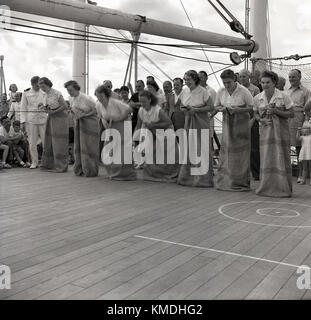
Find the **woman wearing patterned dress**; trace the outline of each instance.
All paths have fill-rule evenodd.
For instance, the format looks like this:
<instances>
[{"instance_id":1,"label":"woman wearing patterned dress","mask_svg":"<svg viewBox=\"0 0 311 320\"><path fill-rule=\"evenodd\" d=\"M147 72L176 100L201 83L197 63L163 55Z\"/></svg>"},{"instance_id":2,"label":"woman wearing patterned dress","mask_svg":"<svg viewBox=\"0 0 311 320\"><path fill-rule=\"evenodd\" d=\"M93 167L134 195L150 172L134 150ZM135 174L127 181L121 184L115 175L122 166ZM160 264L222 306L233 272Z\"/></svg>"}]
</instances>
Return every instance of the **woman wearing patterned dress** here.
<instances>
[{"instance_id":1,"label":"woman wearing patterned dress","mask_svg":"<svg viewBox=\"0 0 311 320\"><path fill-rule=\"evenodd\" d=\"M292 194L292 176L290 154L290 131L288 119L294 117L293 108L293 104L290 98L282 91L275 88L278 81L278 77L276 73L269 71L263 71L261 78L261 83L264 91L254 98L254 111L256 119L260 122L260 161L261 165L260 174L260 184L256 191L256 195L275 197L290 197Z\"/></svg>"},{"instance_id":2,"label":"woman wearing patterned dress","mask_svg":"<svg viewBox=\"0 0 311 320\"><path fill-rule=\"evenodd\" d=\"M210 114L208 114L214 110L213 102L206 89L200 86L200 79L198 73L193 70L188 70L184 76L184 80L187 87L183 89L179 98L181 105L180 109L184 111L185 115L185 129L188 135L189 154L187 156L187 162L181 165L177 183L181 185L197 187L213 187L213 168L211 147L213 134L210 125ZM191 159L197 158L200 154L201 159L200 163L195 164ZM183 145L181 137L178 138L182 149L186 149ZM194 134L190 134L190 132L194 132Z\"/></svg>"},{"instance_id":3,"label":"woman wearing patterned dress","mask_svg":"<svg viewBox=\"0 0 311 320\"><path fill-rule=\"evenodd\" d=\"M52 88L53 84L48 78L44 77L39 80L40 89L44 92L43 104L41 104L41 108L48 114L45 131L45 141L42 158L41 167L42 170L46 170L54 172L66 172L68 168L68 114L67 105L61 93L58 91Z\"/></svg>"},{"instance_id":4,"label":"woman wearing patterned dress","mask_svg":"<svg viewBox=\"0 0 311 320\"><path fill-rule=\"evenodd\" d=\"M217 93L215 104L216 111L223 113L222 130L222 136L218 171L216 175L216 179L215 183L218 190L229 191L250 191L250 157L251 149L250 112L253 106L253 98L250 92L236 81L236 76L232 70L226 70L221 73L221 78L224 85Z\"/></svg>"}]
</instances>

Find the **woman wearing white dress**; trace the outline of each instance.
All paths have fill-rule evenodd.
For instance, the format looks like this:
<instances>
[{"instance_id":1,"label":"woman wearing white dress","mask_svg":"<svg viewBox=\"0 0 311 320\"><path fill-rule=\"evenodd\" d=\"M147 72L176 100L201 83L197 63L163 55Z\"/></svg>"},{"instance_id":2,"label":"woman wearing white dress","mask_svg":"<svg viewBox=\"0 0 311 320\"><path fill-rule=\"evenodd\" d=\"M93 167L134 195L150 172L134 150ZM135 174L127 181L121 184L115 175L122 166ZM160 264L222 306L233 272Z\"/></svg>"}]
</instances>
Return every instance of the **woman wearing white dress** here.
<instances>
[{"instance_id":1,"label":"woman wearing white dress","mask_svg":"<svg viewBox=\"0 0 311 320\"><path fill-rule=\"evenodd\" d=\"M257 195L273 197L291 197L292 193L292 175L290 153L290 137L289 118L294 117L293 108L293 103L287 94L275 88L278 81L278 77L276 73L269 71L263 71L261 78L261 83L263 88L263 92L257 95L254 99L254 114L260 125L260 161L261 165L260 172L260 183L256 191Z\"/></svg>"},{"instance_id":2,"label":"woman wearing white dress","mask_svg":"<svg viewBox=\"0 0 311 320\"><path fill-rule=\"evenodd\" d=\"M184 111L185 115L185 130L187 131L188 137L189 153L193 152L197 154L189 154L187 157L187 163L181 165L181 166L178 178L178 184L187 186L200 187L213 187L213 177L212 154L212 141L213 133L210 124L210 114L214 109L213 102L206 89L200 86L200 79L198 73L193 70L188 70L184 76L184 80L187 87L183 89L179 97L180 103L180 109ZM194 164L192 160L200 155L201 159L200 163ZM190 132L194 132L196 136L189 134ZM182 148L182 140L179 139L181 146ZM192 139L196 137L196 141ZM197 150L193 150L195 146Z\"/></svg>"}]
</instances>

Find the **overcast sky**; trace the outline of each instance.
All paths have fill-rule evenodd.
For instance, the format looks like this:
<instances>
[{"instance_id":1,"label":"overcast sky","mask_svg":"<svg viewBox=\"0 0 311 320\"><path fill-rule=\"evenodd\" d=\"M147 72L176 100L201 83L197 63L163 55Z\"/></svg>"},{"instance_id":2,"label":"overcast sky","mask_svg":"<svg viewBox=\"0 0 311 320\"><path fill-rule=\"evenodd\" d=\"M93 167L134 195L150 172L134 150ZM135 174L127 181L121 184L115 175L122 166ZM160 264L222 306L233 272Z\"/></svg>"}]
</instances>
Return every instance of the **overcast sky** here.
<instances>
[{"instance_id":1,"label":"overcast sky","mask_svg":"<svg viewBox=\"0 0 311 320\"><path fill-rule=\"evenodd\" d=\"M8 31L0 30L0 54L5 55L5 75L7 84L16 83L20 90L29 87L29 80L33 75L46 76L53 80L55 89L64 92L63 83L71 78L72 66L72 41L51 39ZM311 0L269 0L270 23L272 44L272 56L277 57L299 53L300 55L311 54ZM96 86L106 79L111 79L115 88L122 85L128 58L123 52L112 44L92 44L90 46L90 86L92 95ZM97 0L98 5L134 14L140 14L147 17L182 25L189 26L189 22L183 10L179 0ZM238 37L240 35L233 33L206 0L182 0L195 27L206 30ZM208 63L183 60L145 50L143 51L160 66L171 78L183 76L184 71L191 69L211 71ZM244 0L223 0L223 2L242 23L244 23ZM166 80L165 76L147 60L143 56L139 55L140 64L162 81ZM204 59L202 51L189 51L162 47L158 49L178 54ZM12 13L13 16L25 17L39 21L56 23L57 25L72 26L72 23L28 15ZM208 59L230 63L229 54L209 53ZM143 35L142 40L157 42L178 42L175 40L171 40L158 37ZM102 28L102 32L109 35L120 36L116 31ZM148 72L139 66L139 78L145 79ZM216 89L220 88L212 75L209 82ZM119 46L128 53L131 48L127 43ZM215 65L214 64L215 71L223 66ZM301 63L311 62L310 58L305 60ZM244 65L239 65L236 70L242 69Z\"/></svg>"}]
</instances>

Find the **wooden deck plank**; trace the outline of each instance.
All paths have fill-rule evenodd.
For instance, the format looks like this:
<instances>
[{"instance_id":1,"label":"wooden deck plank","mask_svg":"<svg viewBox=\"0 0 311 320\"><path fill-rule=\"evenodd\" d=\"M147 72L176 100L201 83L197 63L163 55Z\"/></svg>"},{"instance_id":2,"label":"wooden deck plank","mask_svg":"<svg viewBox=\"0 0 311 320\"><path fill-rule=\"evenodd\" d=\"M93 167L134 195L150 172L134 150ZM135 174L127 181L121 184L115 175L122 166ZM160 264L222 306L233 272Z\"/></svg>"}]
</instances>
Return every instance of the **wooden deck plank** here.
<instances>
[{"instance_id":1,"label":"wooden deck plank","mask_svg":"<svg viewBox=\"0 0 311 320\"><path fill-rule=\"evenodd\" d=\"M258 286L253 289L247 297L249 299L272 299L290 278L296 270L292 268L290 268L283 266L276 266ZM293 250L286 256L284 260L288 263L299 265L303 262L310 252L310 248L311 234L308 234L295 248L295 250Z\"/></svg>"},{"instance_id":2,"label":"wooden deck plank","mask_svg":"<svg viewBox=\"0 0 311 320\"><path fill-rule=\"evenodd\" d=\"M104 299L118 298L131 299L151 298L156 299L172 299L192 297L224 299L233 298L306 299L311 298L310 291L296 290L297 275L285 267L220 253L195 249L133 237L138 235L244 254L297 264L311 264L310 249L311 229L282 228L242 222L229 219L219 214L218 209L223 204L242 202L231 214L236 218L261 222L263 218L255 213L256 204L251 201L275 202L274 207L281 206L286 202L310 205L310 188L295 185L294 197L290 200L258 197L253 192L243 193L220 192L214 189L191 188L174 185L139 181L133 182L109 181L102 176L92 179L75 177L72 172L57 175L36 170L13 169L1 175L0 186L0 261L12 268L12 291L0 291L0 299ZM265 218L268 223L285 224L294 223L311 225L310 208L299 208L302 217L289 219L275 217Z\"/></svg>"},{"instance_id":3,"label":"wooden deck plank","mask_svg":"<svg viewBox=\"0 0 311 320\"><path fill-rule=\"evenodd\" d=\"M249 294L252 289L258 285L275 266L274 264L258 261L253 265L244 273L238 278L228 287L221 293L215 299L243 299ZM305 238L309 231L303 230L305 231L294 229L291 233L279 242L267 253L262 257L269 260L279 261L283 261L286 256L292 251L303 238Z\"/></svg>"}]
</instances>

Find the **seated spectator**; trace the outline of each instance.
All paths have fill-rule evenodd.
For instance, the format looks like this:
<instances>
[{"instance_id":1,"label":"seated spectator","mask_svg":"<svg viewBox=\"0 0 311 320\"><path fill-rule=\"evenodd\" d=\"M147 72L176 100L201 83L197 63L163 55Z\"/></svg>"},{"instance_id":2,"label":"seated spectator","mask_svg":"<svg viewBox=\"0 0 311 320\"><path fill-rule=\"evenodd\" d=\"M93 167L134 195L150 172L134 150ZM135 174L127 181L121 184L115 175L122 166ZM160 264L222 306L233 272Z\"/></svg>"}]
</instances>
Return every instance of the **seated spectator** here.
<instances>
[{"instance_id":1,"label":"seated spectator","mask_svg":"<svg viewBox=\"0 0 311 320\"><path fill-rule=\"evenodd\" d=\"M0 132L0 148L3 152L2 156L2 160L1 167L4 168L9 169L12 167L6 162L8 161L10 157L11 145L11 141L9 141L9 132L11 124L9 118L6 116L2 117L1 116L0 123L1 121Z\"/></svg>"},{"instance_id":2,"label":"seated spectator","mask_svg":"<svg viewBox=\"0 0 311 320\"><path fill-rule=\"evenodd\" d=\"M29 164L28 157L29 149L27 140L25 136L21 130L21 125L19 120L14 120L13 125L10 130L9 137L9 141L11 141L12 145L12 152L19 165L25 168L30 167L30 162Z\"/></svg>"},{"instance_id":3,"label":"seated spectator","mask_svg":"<svg viewBox=\"0 0 311 320\"><path fill-rule=\"evenodd\" d=\"M8 116L9 119L14 121L15 120L21 121L21 117L20 115L22 94L21 92L17 92L15 95L15 99L16 100L12 101L7 117Z\"/></svg>"},{"instance_id":4,"label":"seated spectator","mask_svg":"<svg viewBox=\"0 0 311 320\"><path fill-rule=\"evenodd\" d=\"M9 104L7 100L7 95L8 94L4 93L1 95L0 104L0 118L7 116L7 115L9 111Z\"/></svg>"}]
</instances>

